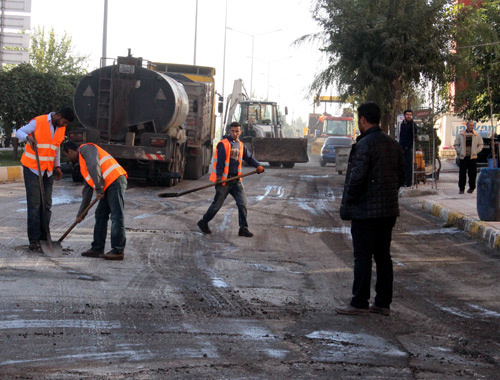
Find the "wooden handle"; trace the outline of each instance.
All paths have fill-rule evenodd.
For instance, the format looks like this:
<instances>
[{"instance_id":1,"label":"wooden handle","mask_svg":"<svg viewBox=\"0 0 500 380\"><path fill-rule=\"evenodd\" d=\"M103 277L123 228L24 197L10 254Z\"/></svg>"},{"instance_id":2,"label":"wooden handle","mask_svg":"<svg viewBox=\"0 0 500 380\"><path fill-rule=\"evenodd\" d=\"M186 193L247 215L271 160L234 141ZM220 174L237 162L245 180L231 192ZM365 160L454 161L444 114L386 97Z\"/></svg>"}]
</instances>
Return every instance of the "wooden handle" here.
<instances>
[{"instance_id":1,"label":"wooden handle","mask_svg":"<svg viewBox=\"0 0 500 380\"><path fill-rule=\"evenodd\" d=\"M68 229L58 240L58 241L60 244L63 240L72 230L78 223L78 222L76 219L71 226ZM82 212L77 218L77 219L81 216L86 214L93 206L97 201L98 201L97 196Z\"/></svg>"}]
</instances>

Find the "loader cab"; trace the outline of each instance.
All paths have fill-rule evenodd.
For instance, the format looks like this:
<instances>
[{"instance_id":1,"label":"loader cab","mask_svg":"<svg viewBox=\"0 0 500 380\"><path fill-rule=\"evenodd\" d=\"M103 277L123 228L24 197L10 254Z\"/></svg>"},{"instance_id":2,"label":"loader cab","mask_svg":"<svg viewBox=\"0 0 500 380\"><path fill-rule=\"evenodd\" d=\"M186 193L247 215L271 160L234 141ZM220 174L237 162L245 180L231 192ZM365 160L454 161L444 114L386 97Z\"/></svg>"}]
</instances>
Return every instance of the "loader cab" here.
<instances>
[{"instance_id":1,"label":"loader cab","mask_svg":"<svg viewBox=\"0 0 500 380\"><path fill-rule=\"evenodd\" d=\"M254 101L243 101L239 103L235 116L236 120L243 126L243 136L257 137L280 137L280 130L281 125L277 105L275 102Z\"/></svg>"}]
</instances>

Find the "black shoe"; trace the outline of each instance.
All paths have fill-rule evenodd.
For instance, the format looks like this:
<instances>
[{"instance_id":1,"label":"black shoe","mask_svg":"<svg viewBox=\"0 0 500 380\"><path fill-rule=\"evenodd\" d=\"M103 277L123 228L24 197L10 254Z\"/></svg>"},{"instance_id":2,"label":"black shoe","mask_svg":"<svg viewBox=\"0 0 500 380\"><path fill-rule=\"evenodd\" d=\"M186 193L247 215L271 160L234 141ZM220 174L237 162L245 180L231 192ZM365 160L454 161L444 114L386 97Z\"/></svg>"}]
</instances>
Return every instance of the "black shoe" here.
<instances>
[{"instance_id":1,"label":"black shoe","mask_svg":"<svg viewBox=\"0 0 500 380\"><path fill-rule=\"evenodd\" d=\"M201 220L197 222L197 224L201 231L206 234L211 234L211 231L208 226L208 223L202 220Z\"/></svg>"},{"instance_id":2,"label":"black shoe","mask_svg":"<svg viewBox=\"0 0 500 380\"><path fill-rule=\"evenodd\" d=\"M467 193L471 194L475 191L474 190L473 188L469 188L467 191Z\"/></svg>"},{"instance_id":3,"label":"black shoe","mask_svg":"<svg viewBox=\"0 0 500 380\"><path fill-rule=\"evenodd\" d=\"M98 251L90 249L86 251L81 253L81 256L88 257L98 258L105 252L102 250L98 250Z\"/></svg>"},{"instance_id":4,"label":"black shoe","mask_svg":"<svg viewBox=\"0 0 500 380\"><path fill-rule=\"evenodd\" d=\"M40 245L39 241L32 241L31 243L30 241L29 247L28 247L30 251L35 251L40 250Z\"/></svg>"},{"instance_id":5,"label":"black shoe","mask_svg":"<svg viewBox=\"0 0 500 380\"><path fill-rule=\"evenodd\" d=\"M252 235L254 234L250 232L247 227L243 227L239 229L239 236L250 237L254 236Z\"/></svg>"},{"instance_id":6,"label":"black shoe","mask_svg":"<svg viewBox=\"0 0 500 380\"><path fill-rule=\"evenodd\" d=\"M464 190L459 190L459 194L464 194Z\"/></svg>"},{"instance_id":7,"label":"black shoe","mask_svg":"<svg viewBox=\"0 0 500 380\"><path fill-rule=\"evenodd\" d=\"M391 315L390 314L390 308L386 308L380 307L374 304L372 304L369 308L369 312L372 313L379 314L387 316Z\"/></svg>"},{"instance_id":8,"label":"black shoe","mask_svg":"<svg viewBox=\"0 0 500 380\"><path fill-rule=\"evenodd\" d=\"M104 259L107 260L123 260L124 258L124 252L120 252L110 251L108 252L99 256L99 257Z\"/></svg>"}]
</instances>

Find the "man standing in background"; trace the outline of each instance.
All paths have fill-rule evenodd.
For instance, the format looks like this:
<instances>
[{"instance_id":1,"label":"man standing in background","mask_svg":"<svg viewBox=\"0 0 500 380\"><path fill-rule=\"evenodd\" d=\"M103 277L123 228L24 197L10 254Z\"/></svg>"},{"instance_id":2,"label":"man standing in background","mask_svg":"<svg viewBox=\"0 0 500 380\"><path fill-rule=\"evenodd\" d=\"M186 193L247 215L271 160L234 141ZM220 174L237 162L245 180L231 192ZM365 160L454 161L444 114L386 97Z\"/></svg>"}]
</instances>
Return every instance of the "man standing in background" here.
<instances>
[{"instance_id":1,"label":"man standing in background","mask_svg":"<svg viewBox=\"0 0 500 380\"><path fill-rule=\"evenodd\" d=\"M404 119L401 124L400 129L399 138L399 142L403 150L404 161L405 165L405 175L406 179L405 186L407 187L411 187L413 183L413 171L414 149L414 142L416 134L417 126L412 118L412 110L408 109L404 111Z\"/></svg>"},{"instance_id":2,"label":"man standing in background","mask_svg":"<svg viewBox=\"0 0 500 380\"><path fill-rule=\"evenodd\" d=\"M474 131L474 121L469 120L466 124L466 129L459 134L457 136L454 143L454 147L460 160L459 167L459 194L464 194L465 187L468 174L469 180L469 187L467 192L472 194L476 187L477 165L477 154L483 150L483 140L480 134Z\"/></svg>"}]
</instances>

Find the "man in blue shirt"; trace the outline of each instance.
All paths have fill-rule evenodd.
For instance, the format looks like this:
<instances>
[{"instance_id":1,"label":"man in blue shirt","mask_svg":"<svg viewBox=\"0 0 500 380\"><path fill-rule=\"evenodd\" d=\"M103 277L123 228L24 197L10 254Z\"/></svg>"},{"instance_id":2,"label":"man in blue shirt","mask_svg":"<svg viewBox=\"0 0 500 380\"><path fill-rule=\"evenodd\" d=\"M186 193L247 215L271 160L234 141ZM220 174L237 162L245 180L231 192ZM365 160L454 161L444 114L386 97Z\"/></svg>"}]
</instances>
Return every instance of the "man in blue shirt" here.
<instances>
[{"instance_id":1,"label":"man in blue shirt","mask_svg":"<svg viewBox=\"0 0 500 380\"><path fill-rule=\"evenodd\" d=\"M237 121L230 124L229 135L226 135L217 145L216 151L214 155L212 171L210 181L216 182L240 175L241 175L242 160L246 161L247 164L256 168L259 174L265 171L261 165L252 155L245 146L239 139L241 132L241 126ZM208 224L215 216L223 204L228 194L231 194L235 200L238 208L239 224L239 236L252 237L253 235L248 229L247 218L246 197L243 185L241 179L215 185L216 194L212 203L203 217L197 224L201 231L206 234L211 234Z\"/></svg>"}]
</instances>

